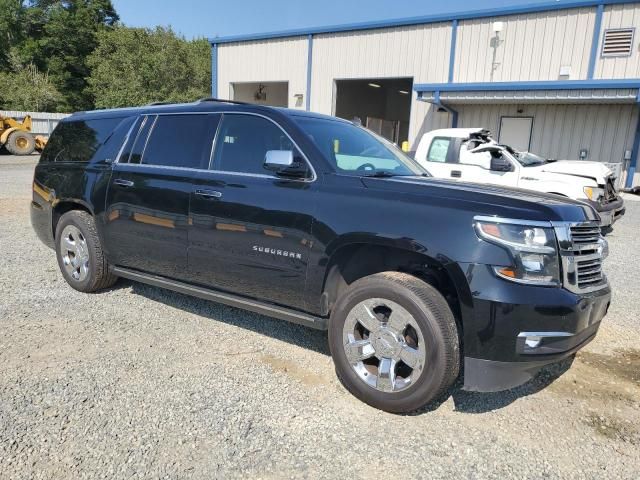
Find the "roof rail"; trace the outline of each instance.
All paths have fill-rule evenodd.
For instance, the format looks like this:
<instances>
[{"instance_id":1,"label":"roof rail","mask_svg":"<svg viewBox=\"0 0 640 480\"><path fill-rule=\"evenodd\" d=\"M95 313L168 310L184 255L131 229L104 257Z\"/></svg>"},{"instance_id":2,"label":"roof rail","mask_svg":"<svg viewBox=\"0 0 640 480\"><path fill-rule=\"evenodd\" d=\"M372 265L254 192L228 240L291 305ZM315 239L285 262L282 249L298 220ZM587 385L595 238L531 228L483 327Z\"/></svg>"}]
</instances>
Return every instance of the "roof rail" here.
<instances>
[{"instance_id":1,"label":"roof rail","mask_svg":"<svg viewBox=\"0 0 640 480\"><path fill-rule=\"evenodd\" d=\"M204 102L215 102L226 103L242 105L251 105L250 103L246 102L232 100L213 98L215 97L206 97L195 101L199 103Z\"/></svg>"},{"instance_id":2,"label":"roof rail","mask_svg":"<svg viewBox=\"0 0 640 480\"><path fill-rule=\"evenodd\" d=\"M176 102L164 101L156 101L149 103L145 106L152 106L167 105L175 103Z\"/></svg>"}]
</instances>

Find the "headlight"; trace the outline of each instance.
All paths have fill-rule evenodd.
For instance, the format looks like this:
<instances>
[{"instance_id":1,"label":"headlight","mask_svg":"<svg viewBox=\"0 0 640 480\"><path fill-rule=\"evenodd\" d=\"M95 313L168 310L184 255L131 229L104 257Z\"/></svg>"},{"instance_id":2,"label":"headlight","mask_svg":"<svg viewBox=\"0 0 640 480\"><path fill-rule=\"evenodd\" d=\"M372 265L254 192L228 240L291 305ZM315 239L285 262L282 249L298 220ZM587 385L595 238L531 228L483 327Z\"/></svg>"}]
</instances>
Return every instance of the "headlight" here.
<instances>
[{"instance_id":1,"label":"headlight","mask_svg":"<svg viewBox=\"0 0 640 480\"><path fill-rule=\"evenodd\" d=\"M596 201L601 197L604 196L604 189L593 187L587 186L583 188L583 190L587 198L591 200Z\"/></svg>"},{"instance_id":2,"label":"headlight","mask_svg":"<svg viewBox=\"0 0 640 480\"><path fill-rule=\"evenodd\" d=\"M494 272L501 277L514 282L550 286L560 285L559 263L556 238L553 228L487 221L483 220L476 220L475 227L480 238L504 247L509 252L512 259L512 264L508 266L493 266Z\"/></svg>"}]
</instances>

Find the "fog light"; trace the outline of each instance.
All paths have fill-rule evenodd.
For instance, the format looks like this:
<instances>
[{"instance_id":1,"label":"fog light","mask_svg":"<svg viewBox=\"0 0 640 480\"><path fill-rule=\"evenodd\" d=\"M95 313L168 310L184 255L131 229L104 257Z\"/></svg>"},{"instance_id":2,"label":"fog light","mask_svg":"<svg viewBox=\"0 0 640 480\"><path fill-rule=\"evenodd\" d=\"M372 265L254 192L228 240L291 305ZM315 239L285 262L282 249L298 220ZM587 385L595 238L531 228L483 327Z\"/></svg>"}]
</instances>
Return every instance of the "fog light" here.
<instances>
[{"instance_id":1,"label":"fog light","mask_svg":"<svg viewBox=\"0 0 640 480\"><path fill-rule=\"evenodd\" d=\"M536 348L540 345L542 341L542 337L540 336L527 336L525 339L525 345L530 348Z\"/></svg>"}]
</instances>

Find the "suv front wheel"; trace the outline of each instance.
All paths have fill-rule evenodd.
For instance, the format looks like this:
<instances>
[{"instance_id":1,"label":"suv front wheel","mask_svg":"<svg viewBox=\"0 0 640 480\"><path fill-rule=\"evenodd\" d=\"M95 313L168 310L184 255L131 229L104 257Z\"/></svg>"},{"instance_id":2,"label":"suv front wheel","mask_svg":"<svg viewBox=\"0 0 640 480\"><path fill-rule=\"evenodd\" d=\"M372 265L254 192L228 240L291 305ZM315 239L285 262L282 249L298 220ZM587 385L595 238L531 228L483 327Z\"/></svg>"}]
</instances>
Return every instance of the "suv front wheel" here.
<instances>
[{"instance_id":1,"label":"suv front wheel","mask_svg":"<svg viewBox=\"0 0 640 480\"><path fill-rule=\"evenodd\" d=\"M56 227L56 254L61 273L69 285L80 292L92 292L112 286L118 278L110 272L96 229L93 217L88 212L77 210L72 210L61 217Z\"/></svg>"},{"instance_id":2,"label":"suv front wheel","mask_svg":"<svg viewBox=\"0 0 640 480\"><path fill-rule=\"evenodd\" d=\"M395 413L406 413L418 409L444 392L455 380L459 371L459 341L454 317L444 297L433 287L413 276L397 272L383 272L356 280L338 300L331 316L329 331L329 343L337 374L343 384L354 396L376 408Z\"/></svg>"}]
</instances>

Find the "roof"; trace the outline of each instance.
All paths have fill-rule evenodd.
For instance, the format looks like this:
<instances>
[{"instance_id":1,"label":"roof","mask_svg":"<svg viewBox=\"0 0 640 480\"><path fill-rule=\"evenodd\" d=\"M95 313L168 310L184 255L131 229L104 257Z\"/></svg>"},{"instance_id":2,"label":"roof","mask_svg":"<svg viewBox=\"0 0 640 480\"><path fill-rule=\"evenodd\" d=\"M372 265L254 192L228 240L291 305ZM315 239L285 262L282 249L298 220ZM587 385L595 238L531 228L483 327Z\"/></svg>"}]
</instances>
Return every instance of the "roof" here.
<instances>
[{"instance_id":1,"label":"roof","mask_svg":"<svg viewBox=\"0 0 640 480\"><path fill-rule=\"evenodd\" d=\"M161 104L133 107L119 108L77 112L68 117L68 121L91 119L122 117L145 114L160 114L194 112L212 112L223 111L228 112L232 111L262 113L270 113L282 114L286 116L309 117L336 120L336 117L302 110L277 107L221 100L215 101L205 100L188 103Z\"/></svg>"},{"instance_id":2,"label":"roof","mask_svg":"<svg viewBox=\"0 0 640 480\"><path fill-rule=\"evenodd\" d=\"M418 16L394 19L354 23L266 32L208 38L211 44L224 44L238 42L262 40L323 34L366 30L444 22L458 20L485 18L530 13L562 10L587 7L595 7L599 5L610 5L634 3L639 3L638 0L566 0L514 6L510 6L486 9L470 10L439 14Z\"/></svg>"}]
</instances>

